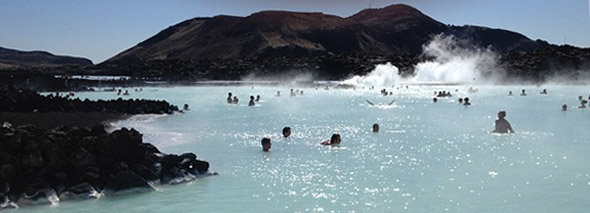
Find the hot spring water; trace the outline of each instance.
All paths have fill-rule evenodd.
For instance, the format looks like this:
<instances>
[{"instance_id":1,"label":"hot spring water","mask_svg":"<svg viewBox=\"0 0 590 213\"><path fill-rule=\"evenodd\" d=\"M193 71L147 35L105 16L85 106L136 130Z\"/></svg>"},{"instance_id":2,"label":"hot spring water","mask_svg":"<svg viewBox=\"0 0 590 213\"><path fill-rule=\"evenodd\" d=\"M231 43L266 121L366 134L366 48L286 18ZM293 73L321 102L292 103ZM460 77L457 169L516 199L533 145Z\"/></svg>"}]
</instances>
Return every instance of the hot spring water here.
<instances>
[{"instance_id":1,"label":"hot spring water","mask_svg":"<svg viewBox=\"0 0 590 213\"><path fill-rule=\"evenodd\" d=\"M294 88L304 90L304 95L289 97L289 87L238 86L234 87L203 86L195 87L144 88L142 92L133 92L124 98L164 99L175 105L189 104L191 110L183 114L161 116L143 115L115 123L115 127L134 127L144 134L144 141L152 143L164 152L173 153L193 152L211 163L211 169L220 175L201 178L197 181L178 185L157 186L157 191L91 200L62 202L55 206L27 207L6 212L90 212L103 211L146 212L295 212L318 211L395 212L524 212L584 212L589 208L590 186L590 132L590 109L578 109L577 96L589 97L589 86L480 86L477 93L467 93L468 86L412 86L398 89L388 88L394 96L380 96L378 86L373 90ZM490 133L499 110L505 110L516 134L498 135ZM81 98L100 99L117 98L114 92L76 93ZM320 142L328 139L335 131L343 136L340 147L319 146ZM452 91L453 98L440 98L437 103L432 103L433 91ZM261 152L260 140L269 136L273 145L270 153ZM256 107L247 107L249 95L261 95L261 100ZM238 105L226 104L228 91L241 98ZM292 127L291 139L285 140L280 134L284 126ZM461 106L456 99L469 96L472 106ZM379 123L380 133L371 133L372 123ZM569 104L569 111L561 112L561 104ZM528 96L518 96L522 88L527 90ZM546 87L549 95L538 94ZM366 100L373 102L374 106L367 104ZM515 96L507 96L510 90ZM278 90L281 97L274 96Z\"/></svg>"}]
</instances>

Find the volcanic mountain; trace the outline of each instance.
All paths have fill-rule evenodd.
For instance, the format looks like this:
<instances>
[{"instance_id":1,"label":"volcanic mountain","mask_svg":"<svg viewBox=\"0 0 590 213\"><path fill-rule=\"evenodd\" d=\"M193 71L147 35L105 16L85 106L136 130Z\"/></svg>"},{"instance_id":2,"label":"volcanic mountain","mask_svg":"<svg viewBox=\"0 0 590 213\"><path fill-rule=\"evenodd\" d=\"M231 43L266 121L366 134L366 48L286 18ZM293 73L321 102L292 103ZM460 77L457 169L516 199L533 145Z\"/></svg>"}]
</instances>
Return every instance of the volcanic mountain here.
<instances>
[{"instance_id":1,"label":"volcanic mountain","mask_svg":"<svg viewBox=\"0 0 590 213\"><path fill-rule=\"evenodd\" d=\"M53 67L65 65L92 65L92 61L88 59L84 58L67 56L57 56L47 52L41 51L22 51L4 48L0 47L0 69L5 68L16 68L39 67Z\"/></svg>"},{"instance_id":2,"label":"volcanic mountain","mask_svg":"<svg viewBox=\"0 0 590 213\"><path fill-rule=\"evenodd\" d=\"M451 26L440 23L410 6L398 4L379 9L367 9L346 18L319 13L307 13L280 11L265 11L252 14L246 17L241 17L221 15L210 18L196 18L184 21L168 28L148 39L106 61L105 64L132 64L137 62L174 60L181 61L196 61L218 59L233 59L279 57L307 57L323 55L377 55L386 56L398 54L416 55L421 53L423 44L431 40L432 36L443 33L467 40L474 45L493 49L501 52L519 50L527 51L549 45L545 42L532 40L520 34L505 30L474 26Z\"/></svg>"}]
</instances>

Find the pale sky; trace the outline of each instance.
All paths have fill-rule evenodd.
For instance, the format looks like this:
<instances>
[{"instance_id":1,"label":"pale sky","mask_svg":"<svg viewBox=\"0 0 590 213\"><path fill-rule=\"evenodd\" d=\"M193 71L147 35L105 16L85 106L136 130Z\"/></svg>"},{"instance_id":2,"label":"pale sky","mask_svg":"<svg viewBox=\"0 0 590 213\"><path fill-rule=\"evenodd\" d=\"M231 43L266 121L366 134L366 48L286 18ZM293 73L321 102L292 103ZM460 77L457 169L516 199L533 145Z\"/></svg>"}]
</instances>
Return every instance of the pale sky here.
<instances>
[{"instance_id":1,"label":"pale sky","mask_svg":"<svg viewBox=\"0 0 590 213\"><path fill-rule=\"evenodd\" d=\"M445 24L462 25L469 24L516 31L532 39L542 39L554 44L569 44L582 47L590 47L590 0L470 0L405 0L400 1L388 0L216 0L212 1L196 0L117 0L0 0L0 46L20 50L41 50L60 55L69 55L89 58L95 63L99 63L136 44L152 36L169 26L194 17L209 17L221 14L243 16L263 10L281 10L315 12L320 12L346 17L354 14L368 7L382 7L397 3L403 3L415 7L427 15Z\"/></svg>"}]
</instances>

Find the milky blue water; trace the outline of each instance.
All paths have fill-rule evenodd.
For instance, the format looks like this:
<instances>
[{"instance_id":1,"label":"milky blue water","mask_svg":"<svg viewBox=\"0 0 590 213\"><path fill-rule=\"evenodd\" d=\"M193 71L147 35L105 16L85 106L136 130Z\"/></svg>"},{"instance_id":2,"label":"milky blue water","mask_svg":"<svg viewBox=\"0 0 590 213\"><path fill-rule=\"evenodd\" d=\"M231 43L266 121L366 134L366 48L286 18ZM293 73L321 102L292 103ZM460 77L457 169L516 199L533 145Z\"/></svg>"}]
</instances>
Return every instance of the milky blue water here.
<instances>
[{"instance_id":1,"label":"milky blue water","mask_svg":"<svg viewBox=\"0 0 590 213\"><path fill-rule=\"evenodd\" d=\"M211 163L211 170L218 172L218 176L205 177L190 183L169 186L157 186L157 191L91 200L61 202L57 205L20 208L14 212L235 212L531 212L586 212L590 207L590 109L577 109L579 94L587 99L590 94L589 86L480 86L477 93L467 93L468 86L411 86L407 89L386 88L394 92L393 96L380 96L379 88L354 90L293 87L305 91L303 96L288 97L290 85L282 87L247 86L143 88L143 92L133 92L125 98L164 99L176 105L189 104L191 109L187 113L162 116L138 116L113 124L117 127L134 127L144 134L144 141L155 144L162 152L175 153L192 152ZM499 110L506 110L508 119L517 133L505 135L490 134ZM320 142L328 139L335 131L343 136L340 147L320 146ZM76 95L93 99L108 99L117 97L114 92L89 92ZM440 90L453 91L454 97L432 102L433 92ZM261 152L260 139L270 137L272 141L271 153ZM255 107L247 107L248 95L261 95L261 102ZM239 105L226 104L227 91L240 97ZM293 133L289 140L280 137L281 129L290 125ZM472 106L462 106L455 101L459 96L471 98ZM375 134L370 131L373 123L381 125L381 131ZM520 89L526 89L529 96L518 96ZM562 104L569 104L569 111L561 112ZM538 94L546 87L549 95ZM510 89L516 96L507 96ZM367 99L377 106L366 104ZM283 96L275 97L278 90ZM395 104L386 105L393 99Z\"/></svg>"}]
</instances>

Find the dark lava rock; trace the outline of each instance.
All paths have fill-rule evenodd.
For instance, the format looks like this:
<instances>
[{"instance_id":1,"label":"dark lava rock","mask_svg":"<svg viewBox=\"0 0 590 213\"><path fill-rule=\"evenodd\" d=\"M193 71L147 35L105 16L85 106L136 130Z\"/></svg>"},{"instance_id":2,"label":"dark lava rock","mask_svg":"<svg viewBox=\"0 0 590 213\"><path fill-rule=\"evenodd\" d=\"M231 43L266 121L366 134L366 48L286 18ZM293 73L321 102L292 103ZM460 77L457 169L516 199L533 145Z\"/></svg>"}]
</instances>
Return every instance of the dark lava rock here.
<instances>
[{"instance_id":1,"label":"dark lava rock","mask_svg":"<svg viewBox=\"0 0 590 213\"><path fill-rule=\"evenodd\" d=\"M134 99L124 100L121 98L114 100L102 101L104 100L95 101L85 100L83 101L78 98L72 99L69 97L55 96L51 94L47 96L42 96L35 92L30 90L26 90L9 87L0 89L0 112L100 112L111 113L134 114L170 114L179 111L178 107L165 101L144 100ZM77 128L72 128L70 135L83 137L89 135L93 130L95 135L101 136L107 133L99 130L102 128L93 129ZM40 131L36 127L35 131Z\"/></svg>"},{"instance_id":2,"label":"dark lava rock","mask_svg":"<svg viewBox=\"0 0 590 213\"><path fill-rule=\"evenodd\" d=\"M21 144L22 144L20 136L15 134L16 133L5 133L2 137L2 143L3 151L10 152L11 152L20 148Z\"/></svg>"},{"instance_id":3,"label":"dark lava rock","mask_svg":"<svg viewBox=\"0 0 590 213\"><path fill-rule=\"evenodd\" d=\"M44 161L40 152L39 151L35 151L23 157L22 160L23 165L26 166L38 168L42 167L44 165Z\"/></svg>"},{"instance_id":4,"label":"dark lava rock","mask_svg":"<svg viewBox=\"0 0 590 213\"><path fill-rule=\"evenodd\" d=\"M71 154L70 158L70 162L73 167L79 169L89 165L94 165L96 160L95 156L83 148L79 148L78 150Z\"/></svg>"},{"instance_id":5,"label":"dark lava rock","mask_svg":"<svg viewBox=\"0 0 590 213\"><path fill-rule=\"evenodd\" d=\"M137 188L142 189L146 189L153 190L153 189L144 178L143 178L137 174L131 171L125 171L117 173L113 177L111 183L104 188L108 191L114 192Z\"/></svg>"},{"instance_id":6,"label":"dark lava rock","mask_svg":"<svg viewBox=\"0 0 590 213\"><path fill-rule=\"evenodd\" d=\"M46 204L58 201L56 191L60 192L60 197L70 199L85 199L100 196L96 191L105 190L110 194L115 194L122 190L137 189L141 191L154 190L147 181L176 184L195 179L197 175L208 173L209 163L198 160L196 155L192 153L185 153L181 155L169 154L163 154L153 145L143 142L141 133L133 129L124 128L107 134L103 126L92 128L62 127L51 130L41 129L31 125L12 128L0 128L0 208L10 208L15 202L23 205Z\"/></svg>"},{"instance_id":7,"label":"dark lava rock","mask_svg":"<svg viewBox=\"0 0 590 213\"><path fill-rule=\"evenodd\" d=\"M20 205L32 205L49 204L58 201L56 193L54 189L50 187L45 181L40 179L36 179L29 185L19 197L17 203Z\"/></svg>"},{"instance_id":8,"label":"dark lava rock","mask_svg":"<svg viewBox=\"0 0 590 213\"><path fill-rule=\"evenodd\" d=\"M86 182L75 185L69 187L59 194L59 198L62 200L82 200L92 198L96 198L97 194L97 192L95 188L90 184Z\"/></svg>"},{"instance_id":9,"label":"dark lava rock","mask_svg":"<svg viewBox=\"0 0 590 213\"><path fill-rule=\"evenodd\" d=\"M148 181L154 181L159 180L159 176L153 171L149 169L143 165L139 164L133 164L131 167L131 171L132 171L139 175L143 178Z\"/></svg>"}]
</instances>

